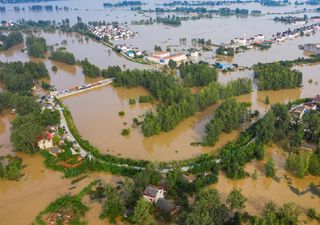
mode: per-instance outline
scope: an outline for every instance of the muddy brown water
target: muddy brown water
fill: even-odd
[[[71,184],[71,180],[63,178],[61,173],[50,170],[45,167],[43,163],[43,158],[39,155],[31,156],[19,153],[18,156],[22,157],[23,164],[27,166],[23,169],[23,173],[25,174],[19,182],[0,180],[0,223],[7,225],[20,225],[30,224],[35,218],[38,213],[46,208],[48,204],[64,194],[76,194],[78,192],[92,181],[96,179],[100,179],[108,183],[115,184],[123,178],[105,173],[93,173],[84,179],[75,184]],[[90,223],[91,224],[100,224],[98,223]]]
[[[264,161],[257,161],[250,163],[246,166],[246,171],[252,175],[256,169],[257,173],[257,179],[249,178],[234,181],[226,178],[221,172],[219,176],[219,182],[210,187],[217,189],[223,201],[225,201],[232,188],[240,188],[243,194],[248,200],[246,204],[245,211],[254,214],[259,214],[263,213],[264,206],[267,202],[272,201],[280,206],[288,202],[292,202],[296,204],[301,211],[305,214],[308,208],[314,208],[319,212],[320,201],[319,197],[308,192],[306,194],[299,196],[289,190],[288,180],[284,177],[287,176],[292,183],[291,185],[300,190],[303,191],[307,189],[309,184],[313,182],[316,185],[320,185],[320,177],[308,176],[302,179],[296,178],[294,177],[284,169],[286,154],[279,146],[273,145],[266,148],[266,155]],[[279,182],[264,176],[264,165],[270,156],[274,160],[276,171],[276,176],[280,178]],[[306,219],[305,215],[301,215],[300,219],[307,220],[309,225],[313,222]]]

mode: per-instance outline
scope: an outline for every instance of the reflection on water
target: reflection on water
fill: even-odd
[[[252,174],[256,169],[258,176],[257,181],[252,178],[248,178],[235,181],[228,179],[222,174],[219,175],[219,182],[211,186],[218,190],[224,202],[233,187],[241,188],[243,193],[248,199],[245,210],[254,214],[259,214],[263,212],[264,205],[269,201],[272,201],[279,205],[281,205],[290,201],[296,204],[304,212],[311,207],[319,210],[320,198],[310,193],[309,192],[301,196],[299,196],[289,190],[288,186],[288,182],[285,178],[287,175],[291,181],[293,186],[301,190],[305,190],[312,181],[315,185],[320,185],[320,178],[311,176],[300,179],[294,177],[284,170],[285,161],[286,155],[283,149],[279,148],[278,146],[272,145],[267,148],[265,160],[251,163],[246,166],[246,171]],[[272,157],[275,163],[276,175],[280,178],[279,182],[264,176],[264,164],[269,157]]]

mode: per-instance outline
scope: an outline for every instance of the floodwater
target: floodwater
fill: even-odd
[[[266,155],[264,161],[256,161],[251,163],[246,166],[246,171],[252,175],[256,169],[257,173],[257,179],[247,178],[235,181],[228,179],[222,174],[219,175],[219,183],[210,186],[217,189],[223,201],[225,201],[232,188],[240,188],[245,197],[248,199],[245,210],[253,214],[262,214],[264,206],[267,202],[272,201],[279,206],[288,202],[294,202],[304,214],[308,208],[314,208],[319,212],[320,199],[319,197],[308,192],[305,194],[300,196],[289,190],[288,181],[290,180],[292,186],[299,189],[299,191],[303,191],[307,189],[309,184],[313,182],[316,185],[320,185],[320,178],[311,176],[307,176],[302,179],[295,178],[284,169],[286,154],[283,149],[275,145],[266,147]],[[264,172],[264,164],[269,158],[270,156],[274,160],[276,171],[276,176],[281,180],[278,182],[270,178],[265,177]],[[305,216],[301,217],[305,219]]]
[[[106,182],[114,184],[123,178],[104,173],[95,173],[91,174],[86,178],[75,184],[71,184],[71,180],[62,178],[62,174],[48,169],[43,164],[43,158],[39,155],[31,156],[19,153],[18,156],[22,157],[23,164],[27,166],[23,170],[24,175],[19,182],[0,180],[0,218],[1,224],[12,225],[21,225],[30,224],[35,218],[38,213],[43,210],[53,201],[60,196],[67,194],[76,194],[92,181],[96,179],[100,179]],[[98,223],[89,223],[92,224],[100,224]]]
[[[10,140],[10,126],[11,128],[10,122],[16,117],[7,110],[6,110],[0,113],[0,156],[4,156],[10,154],[12,150]]]

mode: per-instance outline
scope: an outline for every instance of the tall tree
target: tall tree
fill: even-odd
[[[233,188],[231,192],[230,192],[226,201],[226,202],[232,210],[237,209],[237,210],[241,210],[241,209],[245,208],[245,204],[247,200],[247,198],[242,194],[242,190],[241,189]]]

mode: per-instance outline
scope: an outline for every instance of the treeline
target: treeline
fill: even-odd
[[[47,77],[49,76],[48,71],[43,63],[31,62],[21,63],[23,62],[12,62],[10,63],[0,63],[0,81],[4,83],[6,87],[9,92],[23,93],[25,94],[30,92],[34,85],[34,81],[38,79]]]
[[[50,59],[65,63],[70,65],[74,65],[76,64],[76,60],[73,53],[66,51],[63,49],[60,48],[55,51],[51,52],[51,56],[48,58]]]
[[[185,64],[183,63],[179,66],[180,76],[184,81],[186,85],[191,87],[196,86],[205,86],[212,82],[217,81],[218,75],[218,74],[215,68],[210,67],[204,64]]]
[[[40,58],[44,58],[45,56],[46,51],[47,53],[47,48],[46,39],[45,39],[42,37],[37,37],[33,35],[27,37],[26,43],[28,51],[28,55],[33,57]]]
[[[85,60],[81,61],[80,63],[83,69],[83,73],[87,76],[92,77],[97,77],[101,75],[101,71],[100,71],[99,67],[95,66],[95,65],[90,63],[86,57]]]
[[[23,42],[23,37],[21,32],[14,32],[16,31],[9,33],[7,36],[3,34],[0,34],[0,42],[2,42],[2,44],[0,46],[0,51],[6,50],[14,46]]]
[[[156,20],[157,23],[163,23],[165,25],[170,25],[177,26],[181,25],[181,18],[178,16],[174,16],[170,17],[170,15],[167,17],[157,17]]]
[[[181,85],[179,81],[173,77],[157,71],[152,71],[128,70],[126,71],[116,73],[114,77],[114,85],[132,88],[130,87],[142,86],[148,90],[160,103],[156,112],[148,112],[145,116],[144,122],[142,126],[142,131],[145,136],[150,136],[158,134],[162,131],[170,131],[184,119],[194,114],[198,109],[202,110],[206,107],[214,103],[218,98],[224,98],[251,92],[251,81],[245,79],[241,79],[231,82],[225,86],[222,86],[214,82],[200,91],[199,96],[192,94],[189,88]],[[183,67],[185,71],[189,71],[190,75],[188,75],[191,79],[193,83],[199,82],[196,79],[202,76],[195,68],[204,68],[206,65],[188,65]],[[208,68],[202,71],[208,71],[209,76],[215,77],[215,71]]]
[[[302,73],[296,70],[292,70],[290,64],[279,62],[273,63],[267,63],[265,64],[259,63],[253,66],[254,72],[254,76],[257,80],[259,90],[276,90],[283,89],[300,87],[302,82]]]
[[[114,85],[128,87],[142,86],[148,90],[154,97],[160,101],[160,103],[156,113],[152,112],[148,112],[146,115],[142,130],[145,136],[151,136],[160,133],[160,131],[170,131],[182,120],[194,114],[197,109],[196,100],[188,88],[181,86],[177,80],[171,76],[169,76],[157,71],[135,70],[128,70],[115,74]]]
[[[111,3],[107,3],[109,2],[103,3],[104,8],[105,7],[121,7],[136,6],[141,6],[146,4],[140,1],[121,1],[123,2],[118,2],[113,4]]]
[[[226,85],[223,85],[217,82],[213,82],[201,89],[198,95],[198,103],[200,110],[204,110],[207,107],[215,103],[220,99],[224,99],[232,97],[250,93],[252,90],[252,82],[250,79],[246,78],[240,78],[238,79],[233,81],[229,81]]]
[[[219,137],[222,132],[226,132],[229,133],[233,130],[239,127],[241,123],[245,121],[249,114],[245,103],[239,103],[234,99],[227,99],[217,108],[212,119],[205,127],[205,132],[206,134],[203,140],[203,144],[209,146],[213,146],[217,142]]]
[[[234,56],[235,53],[234,48],[229,47],[219,46],[216,50],[216,54],[221,55]]]

